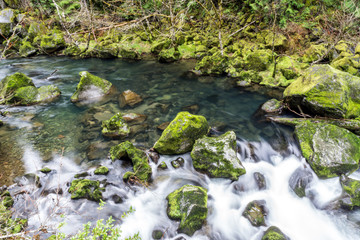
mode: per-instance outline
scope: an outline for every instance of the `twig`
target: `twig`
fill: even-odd
[[[242,31],[248,27],[249,26],[256,22],[255,20],[251,22],[238,30],[228,36],[228,38],[229,38],[238,33]]]

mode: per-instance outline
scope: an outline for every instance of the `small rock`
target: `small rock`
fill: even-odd
[[[266,181],[264,175],[258,172],[255,172],[254,175],[255,180],[257,185],[259,189],[259,190],[263,190],[266,189]]]
[[[45,173],[45,174],[50,172],[53,170],[49,169],[51,168],[45,167],[41,169],[40,172]]]
[[[165,162],[163,161],[158,165],[158,169],[160,169],[164,170],[168,168]]]
[[[291,189],[300,197],[305,197],[305,190],[308,184],[313,180],[313,176],[310,170],[305,169],[301,168],[298,168],[291,176],[289,180],[289,184]]]
[[[290,240],[280,229],[275,226],[272,226],[268,228],[261,239],[262,240]]]
[[[109,169],[108,168],[104,166],[101,166],[97,168],[94,172],[95,175],[107,175],[109,173]]]
[[[264,200],[260,200],[258,201],[257,200],[250,202],[246,207],[244,213],[243,211],[243,216],[247,218],[253,226],[266,226],[265,221],[265,217],[267,214],[267,210],[265,206],[266,202]]]
[[[122,116],[124,120],[128,123],[138,124],[144,122],[147,118],[147,116],[142,114],[132,113],[127,113]]]
[[[157,130],[158,129],[162,131],[164,131],[170,123],[171,122],[165,122],[157,126]]]
[[[187,111],[191,113],[192,114],[197,114],[199,112],[199,108],[200,109],[198,104],[192,104],[194,105],[189,105],[181,108],[182,111]]]
[[[158,153],[152,148],[147,152],[148,154],[148,155],[155,164],[157,164],[160,157],[159,153]]]
[[[171,161],[171,165],[175,168],[179,168],[184,166],[184,162],[185,162],[183,158],[181,157],[179,157],[175,160]]]
[[[160,230],[154,230],[152,233],[152,235],[153,239],[158,240],[162,239],[164,235],[164,232]]]
[[[141,97],[137,94],[134,92],[130,90],[126,90],[120,95],[119,99],[119,103],[121,108],[126,107],[124,106],[129,105],[131,107],[132,107],[139,103],[143,101]]]

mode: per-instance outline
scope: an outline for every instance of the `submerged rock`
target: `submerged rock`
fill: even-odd
[[[207,216],[208,209],[207,208],[207,190],[198,186],[186,185],[171,193],[167,196],[168,204],[167,214],[170,219],[176,220],[180,220],[180,224],[178,230],[180,232],[192,236],[196,230],[199,230],[204,222]]]
[[[180,112],[170,124],[166,128],[163,132],[159,140],[155,143],[153,148],[161,154],[180,154],[185,153],[191,151],[196,139],[197,139],[207,134],[209,130],[209,126],[207,121],[205,117],[198,115],[193,115],[187,112]]]
[[[175,168],[179,168],[184,166],[184,162],[185,162],[183,158],[182,157],[178,157],[178,158],[172,161],[171,160],[171,165]]]
[[[242,215],[248,219],[252,225],[257,227],[260,226],[266,226],[265,221],[265,217],[267,214],[267,210],[265,206],[266,202],[263,200],[261,200],[259,201],[256,200],[249,203],[248,204],[245,209]]]
[[[297,125],[295,129],[295,134],[299,142],[302,153],[316,174],[321,178],[329,178],[351,173],[358,169],[360,156],[360,140],[356,135],[345,129],[333,125],[320,123],[313,123],[308,120]]]
[[[195,169],[199,171],[204,172],[211,177],[222,178],[229,178],[234,181],[238,179],[239,176],[245,174],[246,172],[240,161],[237,156],[236,149],[236,134],[232,131],[230,131],[218,137],[207,137],[205,136],[197,140],[196,141],[193,148],[191,152],[191,156],[193,160],[193,164]]]
[[[128,136],[130,132],[130,129],[127,124],[123,118],[121,113],[117,113],[112,117],[108,120],[102,122],[102,135],[106,137],[115,138],[123,138]]]
[[[100,188],[100,182],[87,179],[76,179],[71,182],[71,185],[68,191],[71,195],[71,199],[75,199],[86,198],[86,199],[95,201],[99,202],[102,198],[102,194],[103,188]]]
[[[302,109],[318,115],[339,118],[355,118],[360,116],[360,78],[354,76],[348,73],[336,69],[328,65],[315,65],[305,70],[303,75],[293,82],[285,89],[284,94],[285,99],[293,109],[298,109],[298,105],[304,108]]]
[[[259,190],[263,190],[266,189],[266,180],[263,174],[259,172],[256,172],[252,175],[254,175],[254,178],[259,189]]]
[[[123,91],[119,98],[120,106],[122,108],[128,105],[131,107],[132,107],[139,103],[143,101],[141,97],[137,94],[134,92],[130,90]]]
[[[150,181],[152,170],[148,162],[147,155],[142,151],[133,146],[132,142],[127,141],[123,142],[116,146],[113,146],[110,150],[110,156],[112,160],[124,158],[130,159],[133,164],[133,168],[134,172],[126,172],[123,177],[124,180],[127,181],[131,180],[132,181],[140,180],[141,182],[146,183]]]
[[[352,209],[355,207],[360,207],[360,181],[358,180],[352,179],[345,176],[344,175],[341,179],[341,184],[346,194],[346,197],[344,198],[348,198],[348,201],[342,200],[341,201],[342,206],[346,208]]]
[[[73,102],[85,101],[86,100],[99,98],[105,95],[110,93],[110,88],[111,90],[112,84],[108,81],[106,80],[91,74],[87,71],[83,71],[78,74],[81,76],[79,84],[77,86],[75,93],[72,95],[71,100]]]
[[[265,232],[261,240],[290,240],[279,228],[275,226],[270,226]]]

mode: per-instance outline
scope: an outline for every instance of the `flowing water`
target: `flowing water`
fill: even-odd
[[[44,227],[48,232],[47,236],[59,231],[73,235],[83,224],[112,216],[120,227],[124,238],[138,232],[142,239],[152,239],[152,232],[160,229],[164,234],[164,239],[261,239],[263,233],[269,226],[277,226],[292,239],[335,239],[360,239],[360,211],[349,212],[338,208],[337,200],[343,195],[338,178],[319,180],[303,158],[292,136],[292,130],[268,123],[261,122],[254,114],[259,106],[269,98],[258,93],[244,92],[233,88],[231,81],[225,78],[201,77],[193,76],[186,71],[193,67],[193,62],[183,62],[166,65],[151,61],[133,62],[94,59],[74,60],[67,58],[38,57],[33,59],[7,60],[0,62],[0,78],[18,71],[26,74],[32,78],[36,86],[55,84],[62,90],[62,96],[55,102],[37,106],[16,107],[2,106],[0,112],[8,111],[6,117],[0,118],[6,123],[0,130],[0,163],[1,173],[0,184],[17,183],[9,188],[16,201],[14,214],[29,218],[28,230]],[[238,154],[247,172],[235,182],[223,179],[212,179],[195,171],[189,154],[180,155],[185,161],[184,166],[174,169],[170,163],[180,156],[160,156],[159,163],[164,161],[168,168],[164,170],[158,169],[157,164],[151,161],[153,183],[146,187],[128,185],[122,182],[122,175],[132,167],[127,162],[119,160],[113,162],[108,159],[108,149],[121,141],[104,139],[100,133],[101,122],[119,111],[127,113],[133,112],[147,115],[146,122],[133,126],[133,133],[129,138],[138,148],[149,149],[159,137],[161,133],[156,127],[162,123],[172,120],[183,109],[205,116],[217,134],[230,130],[237,132]],[[208,216],[203,228],[190,237],[176,232],[179,223],[168,218],[166,212],[166,195],[186,184],[200,185],[208,190]],[[79,72],[84,70],[111,81],[118,90],[111,97],[98,103],[83,105],[72,104],[69,100],[79,80]],[[100,180],[105,190],[103,194],[106,203],[100,211],[98,203],[83,199],[71,200],[68,192],[69,184],[77,173],[86,173],[88,179]],[[242,214],[247,204],[254,200],[265,200],[268,213],[263,227],[254,227]],[[120,108],[118,94],[128,89],[140,94],[145,101],[133,107]],[[291,187],[304,173],[307,177],[306,197],[301,198],[296,195]],[[106,176],[93,175],[93,170],[100,165],[107,166],[111,172]],[[260,173],[265,179],[262,187],[253,177]],[[46,175],[38,170],[47,167],[54,170]],[[351,176],[360,180],[360,173],[356,172]],[[136,210],[122,217],[131,208]],[[57,229],[62,221],[65,225]],[[40,177],[38,182],[34,174]]]

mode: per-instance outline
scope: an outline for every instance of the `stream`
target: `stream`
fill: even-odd
[[[164,232],[163,239],[206,239],[225,240],[229,239],[259,240],[268,227],[276,226],[292,240],[352,240],[360,239],[360,210],[346,211],[338,207],[337,201],[343,195],[339,177],[321,181],[313,172],[302,156],[291,129],[263,121],[254,115],[259,106],[271,97],[260,92],[244,91],[233,87],[233,82],[225,77],[197,77],[188,72],[195,64],[191,61],[162,64],[155,61],[133,61],[94,59],[75,60],[67,57],[38,57],[34,58],[4,60],[0,62],[0,78],[20,71],[31,77],[36,87],[52,84],[58,86],[63,94],[54,102],[42,105],[14,107],[10,106],[0,106],[0,112],[7,112],[5,117],[0,116],[5,125],[0,128],[0,185],[7,185],[15,200],[15,216],[28,218],[28,230],[46,228],[48,232],[43,235],[44,239],[57,232],[62,232],[68,235],[75,234],[85,223],[113,217],[116,225],[121,227],[123,239],[137,233],[144,240],[151,239],[154,229]],[[210,178],[194,170],[190,154],[171,156],[162,155],[157,163],[151,162],[153,182],[147,187],[125,184],[122,179],[123,174],[132,168],[128,162],[120,160],[112,162],[108,157],[109,148],[122,142],[101,137],[101,121],[106,120],[118,112],[143,114],[147,116],[146,121],[133,127],[133,132],[127,139],[140,149],[150,149],[162,133],[156,126],[170,121],[182,110],[205,116],[215,132],[219,134],[232,130],[237,134],[238,155],[247,172],[236,181]],[[166,213],[166,195],[186,184],[202,186],[208,190],[208,216],[205,225],[191,237],[176,232],[179,222],[170,220]],[[117,90],[112,97],[99,102],[82,105],[71,103],[70,99],[80,78],[79,71],[86,71],[112,82]],[[87,179],[99,180],[104,188],[105,205],[100,210],[98,203],[84,199],[71,200],[68,190],[75,175],[80,173],[87,174]],[[242,215],[247,204],[254,200],[265,200],[268,211],[265,221],[266,226],[255,227]],[[118,94],[129,89],[143,97],[143,102],[133,107],[119,107]],[[300,177],[305,175],[308,182],[303,199],[297,196],[291,188]],[[107,166],[110,170],[107,176],[92,174],[99,165]],[[171,162],[181,156],[185,161],[182,167],[174,168]],[[260,173],[265,178],[264,185],[260,186],[253,176]],[[47,174],[39,172],[44,166],[53,170]],[[168,169],[159,169],[158,165],[164,160]],[[355,179],[360,179],[360,170],[350,176]],[[40,177],[38,182],[34,174]],[[59,229],[59,223],[65,224]]]

